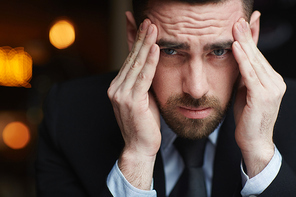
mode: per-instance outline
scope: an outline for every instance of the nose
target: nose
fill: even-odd
[[[182,84],[183,92],[188,94],[192,96],[193,98],[198,99],[207,94],[209,90],[209,87],[208,78],[205,66],[202,61],[203,60],[192,60],[189,65],[184,67],[183,70],[183,79]]]

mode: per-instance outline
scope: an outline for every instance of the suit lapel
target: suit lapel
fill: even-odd
[[[157,154],[157,155],[155,163],[153,176],[154,180],[154,188],[157,192],[157,196],[160,197],[165,197],[165,179],[163,163],[162,158],[160,150]]]
[[[214,162],[214,172],[212,184],[212,197],[219,196],[240,196],[241,184],[240,166],[241,158],[241,153],[239,148],[236,143],[234,134],[235,130],[235,126],[234,119],[232,111],[233,111],[231,107],[228,111],[226,118],[220,130],[218,138],[215,157]]]

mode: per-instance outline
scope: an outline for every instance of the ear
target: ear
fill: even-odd
[[[127,35],[127,39],[129,50],[130,52],[135,41],[137,33],[137,27],[133,14],[129,11],[128,11],[124,14],[126,14],[126,27]]]
[[[250,19],[250,27],[253,39],[253,40],[256,44],[258,43],[260,28],[260,19],[261,13],[258,11],[254,11],[251,16]]]

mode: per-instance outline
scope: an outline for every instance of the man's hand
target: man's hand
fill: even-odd
[[[151,85],[159,58],[159,48],[156,44],[157,32],[156,26],[152,24],[150,20],[146,19],[141,25],[138,31],[136,39],[132,49],[130,53],[118,74],[112,82],[108,90],[108,95],[112,103],[115,115],[123,136],[125,143],[124,149],[118,163],[120,169],[127,180],[134,186],[140,189],[149,190],[151,185],[154,165],[156,154],[159,150],[161,141],[160,124],[160,117],[158,109],[153,97],[148,92]]]
[[[278,113],[282,98],[286,90],[286,86],[282,78],[271,66],[258,49],[252,38],[250,27],[248,23],[244,19],[240,19],[233,27],[233,33],[235,41],[233,44],[233,53],[238,63],[241,76],[241,80],[238,89],[234,108],[234,112],[236,124],[236,128],[235,135],[237,143],[240,148],[247,168],[247,172],[250,178],[255,176],[263,170],[269,162],[274,154],[273,133],[274,126]]]

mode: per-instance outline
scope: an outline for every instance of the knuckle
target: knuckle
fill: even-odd
[[[115,84],[114,80],[113,80],[110,85],[108,89],[107,90],[107,94],[110,100],[111,98],[112,100],[112,98],[114,94],[116,89],[115,88]]]
[[[287,86],[283,78],[279,73],[278,75],[280,80],[279,85],[280,89],[281,89],[283,95],[286,91],[287,87]]]
[[[107,91],[107,94],[110,100],[112,98],[113,94],[113,87],[111,86],[110,85]]]
[[[286,85],[285,84],[281,84],[278,88],[278,90],[275,95],[277,97],[275,98],[281,99],[282,99],[282,98],[285,93],[286,89]]]
[[[143,42],[142,48],[143,47],[148,47],[150,44],[149,40],[150,41],[149,39],[145,39]]]
[[[117,85],[118,83],[117,84],[118,80],[118,76],[119,78],[118,74],[111,82],[107,90],[107,94],[109,98],[110,99],[111,99],[115,92],[118,87]]]
[[[112,97],[111,101],[113,105],[117,106],[119,108],[124,108],[131,109],[133,105],[134,102],[133,101],[129,96],[129,94],[122,94],[120,90],[117,90]]]
[[[138,51],[135,51],[135,49],[131,51],[128,57],[129,62],[135,61],[134,60],[138,53]]]
[[[140,72],[138,76],[139,81],[145,81],[152,82],[152,78],[150,77],[148,77],[150,76],[143,72]]]
[[[286,84],[283,79],[277,84],[277,86],[276,91],[274,96],[279,99],[283,99],[282,98],[285,93],[287,88]],[[280,77],[282,78],[281,75]]]
[[[133,103],[132,99],[120,99],[118,102],[118,106],[120,103],[120,107],[121,105],[124,109],[128,109],[128,111],[131,111],[133,109],[134,101]]]
[[[117,81],[118,75],[111,81],[109,88],[113,87],[116,81]]]
[[[118,90],[113,96],[112,99],[112,103],[117,104],[115,105],[119,105],[121,101],[122,101],[121,96]]]
[[[124,63],[124,65],[126,65],[130,63],[132,59],[132,53],[135,53],[131,51],[126,59]]]
[[[131,69],[135,69],[139,67],[143,64],[141,60],[138,58],[136,59],[135,59],[133,64],[131,65]]]
[[[256,82],[259,82],[257,78],[257,75],[254,69],[250,69],[248,72],[248,78]]]
[[[258,55],[255,55],[255,56],[251,58],[251,64],[256,66],[260,67],[264,66],[261,64],[261,61],[258,57]]]
[[[273,89],[267,94],[262,95],[262,99],[263,103],[264,104],[268,106],[274,105],[278,105],[278,104],[281,100],[283,96],[284,93],[281,87],[273,87]]]
[[[142,81],[146,79],[148,77],[144,74],[146,73],[140,72],[138,76],[138,79]]]
[[[124,65],[128,65],[132,63],[133,61],[134,63],[134,58],[136,54],[136,52],[132,50],[129,54],[124,63]]]
[[[137,36],[137,42],[143,42],[145,38],[145,34],[141,33],[138,33]]]

